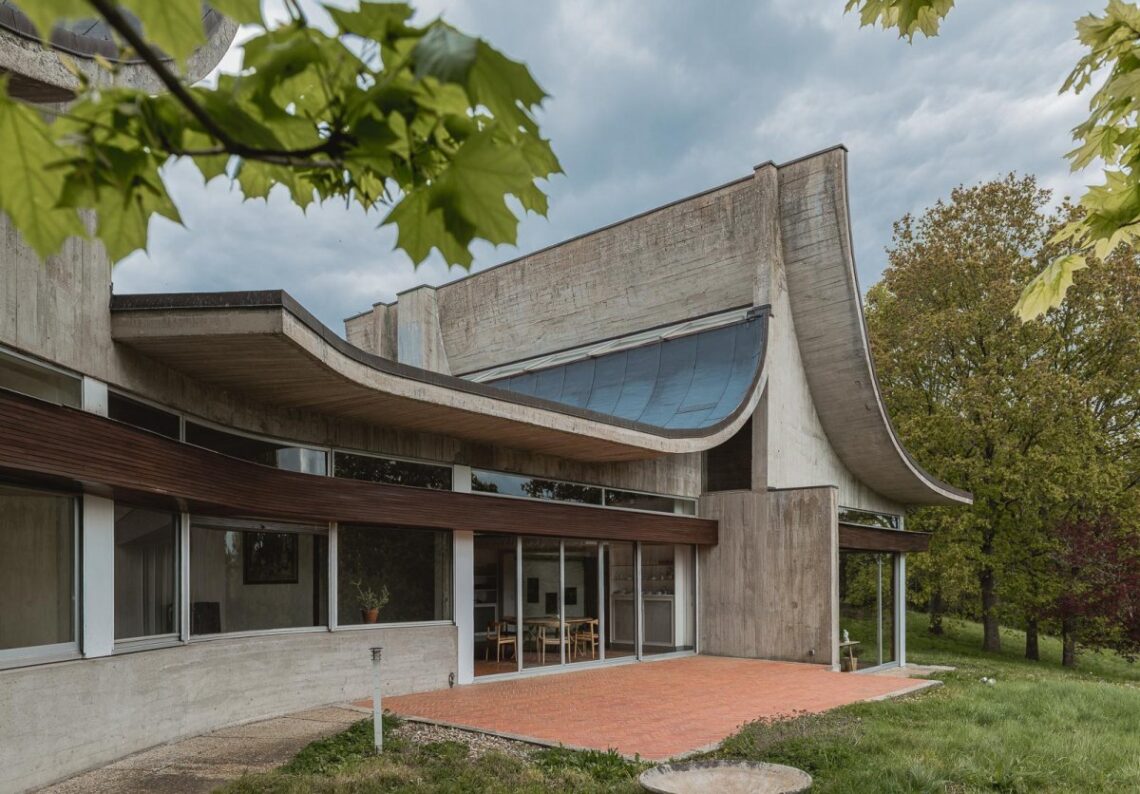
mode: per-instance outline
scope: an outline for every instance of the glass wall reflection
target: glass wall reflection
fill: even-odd
[[[894,627],[894,557],[890,554],[848,551],[841,551],[839,557],[840,617],[839,625],[840,655],[844,669],[861,669],[891,662],[896,659]]]

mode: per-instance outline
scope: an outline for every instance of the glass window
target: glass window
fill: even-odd
[[[643,624],[642,649],[643,655],[672,652],[681,648],[681,631],[684,614],[678,607],[687,607],[684,583],[678,581],[678,577],[684,575],[677,564],[682,551],[688,547],[671,544],[641,543],[641,612]]]
[[[601,487],[590,486],[483,470],[472,470],[472,491],[549,500],[565,501],[599,505],[603,503]]]
[[[77,499],[72,496],[0,485],[0,657],[3,651],[76,642],[76,527]]]
[[[449,466],[418,463],[349,453],[336,452],[334,457],[335,463],[335,476],[389,484],[427,488],[450,491],[452,487],[452,470]]]
[[[840,507],[838,514],[839,523],[887,529],[900,529],[900,519],[897,515],[867,511],[850,508]]]
[[[605,494],[605,505],[609,507],[615,507],[667,513],[675,513],[677,500],[672,497],[660,496],[616,490],[606,489]]]
[[[54,403],[72,407],[81,407],[81,379],[63,372],[36,364],[28,360],[0,351],[0,389],[6,389]]]
[[[174,513],[116,504],[115,511],[115,548],[114,571],[115,624],[114,635],[117,640],[177,633],[179,612],[177,595],[178,557],[178,515]]]
[[[351,525],[341,525],[338,530],[337,553],[338,624],[345,625],[448,620],[452,618],[451,588],[452,574],[452,537],[449,531]]]
[[[327,625],[327,532],[317,527],[197,518],[191,524],[190,554],[191,635],[320,626]]]
[[[749,490],[752,486],[752,420],[750,417],[737,433],[725,442],[705,452],[705,491],[712,492],[735,490]]]
[[[174,414],[114,392],[108,392],[108,416],[112,419],[176,440],[180,439],[180,423],[179,416]]]
[[[857,660],[857,667],[869,667],[895,660],[894,639],[894,616],[893,555],[861,552],[841,551],[839,556],[840,612],[840,652],[842,663],[847,667],[852,656]]]
[[[602,639],[605,649],[605,659],[637,655],[637,604],[635,563],[636,551],[634,543],[623,541],[604,542],[604,576],[607,613]]]
[[[227,432],[192,422],[186,421],[186,442],[234,457],[276,468],[317,475],[325,475],[327,471],[325,451],[297,446],[279,442],[267,441]]]

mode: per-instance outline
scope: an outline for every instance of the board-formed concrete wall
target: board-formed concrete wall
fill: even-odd
[[[699,455],[668,456],[646,461],[602,464],[579,463],[516,449],[470,444],[439,434],[411,432],[333,418],[318,413],[256,403],[244,397],[197,382],[112,340],[109,303],[112,287],[112,268],[100,243],[71,239],[60,254],[41,262],[15,231],[8,219],[0,212],[0,345],[51,362],[166,406],[231,428],[311,444],[514,471],[531,475],[690,497],[700,494]],[[396,306],[386,314],[394,329]]]
[[[720,520],[719,545],[700,549],[700,651],[715,655],[761,658],[834,665],[837,661],[838,581],[836,571],[838,556],[837,491],[833,486],[769,492],[731,491],[708,494],[701,499],[701,516]]]
[[[765,270],[761,254],[776,224],[776,197],[750,176],[687,198],[438,287],[434,294],[439,313],[417,335],[416,345],[438,333],[444,349],[439,358],[448,363],[451,372],[460,374],[737,307],[763,304],[757,285]],[[404,292],[395,306],[381,305],[345,321],[349,338],[378,355],[389,355],[391,340],[383,332],[385,316],[412,296]],[[400,317],[399,334],[414,333],[416,317]],[[400,360],[404,361],[404,343],[397,339]]]
[[[457,660],[456,629],[452,625],[283,634],[210,640],[164,649],[0,671],[0,792],[16,792],[38,787],[146,748],[230,725],[324,705],[369,697],[371,689],[371,646],[383,646],[384,694],[391,695],[446,687]]]

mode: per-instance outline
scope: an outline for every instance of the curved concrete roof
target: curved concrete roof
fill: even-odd
[[[779,166],[780,226],[788,292],[799,348],[816,409],[829,441],[846,467],[859,479],[885,497],[907,504],[971,504],[972,495],[937,479],[922,469],[903,447],[886,411],[874,368],[853,256],[846,175],[846,148],[838,147]]]
[[[342,340],[283,291],[112,296],[112,338],[196,379],[237,392],[256,402],[315,411],[374,424],[453,436],[473,441],[521,448],[587,461],[634,460],[663,454],[702,451],[729,439],[752,414],[763,388],[767,312],[761,309],[747,325],[760,354],[740,362],[746,369],[733,369],[733,405],[717,409],[719,419],[696,426],[662,426],[621,415],[524,394],[399,363],[364,352]]]
[[[766,325],[755,311],[745,321],[588,358],[486,382],[510,391],[661,428],[701,430],[718,426],[731,416],[746,400],[764,354]]]

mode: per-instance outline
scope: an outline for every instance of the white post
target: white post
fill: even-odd
[[[327,594],[327,626],[330,631],[334,630],[339,626],[338,577],[338,522],[330,522],[328,526],[327,545],[327,583],[328,587]]]
[[[371,647],[372,663],[373,691],[374,746],[377,752],[382,752],[383,746],[383,733],[381,691],[381,667],[382,647]]]
[[[474,676],[475,633],[480,630],[486,630],[485,626],[481,628],[475,626],[474,609],[474,533],[469,531],[454,531],[453,536],[453,563],[454,621],[456,626],[458,655],[457,664],[457,683],[462,685],[472,683]]]
[[[474,677],[475,633],[487,628],[474,626],[474,533],[467,531],[453,531],[452,593],[453,615],[457,633],[457,647],[456,682],[461,685],[473,683]],[[463,493],[471,493],[471,466],[457,464],[452,467],[452,491]]]
[[[895,605],[896,611],[895,628],[896,634],[897,660],[900,667],[906,667],[906,622],[907,618],[906,601],[906,553],[900,553],[896,555],[895,574]]]
[[[82,409],[101,416],[108,416],[108,391],[107,384],[87,376],[83,376],[81,386]]]
[[[114,562],[115,547],[114,524],[114,504],[112,500],[84,493],[82,500],[82,652],[85,657],[107,656],[114,651]]]

